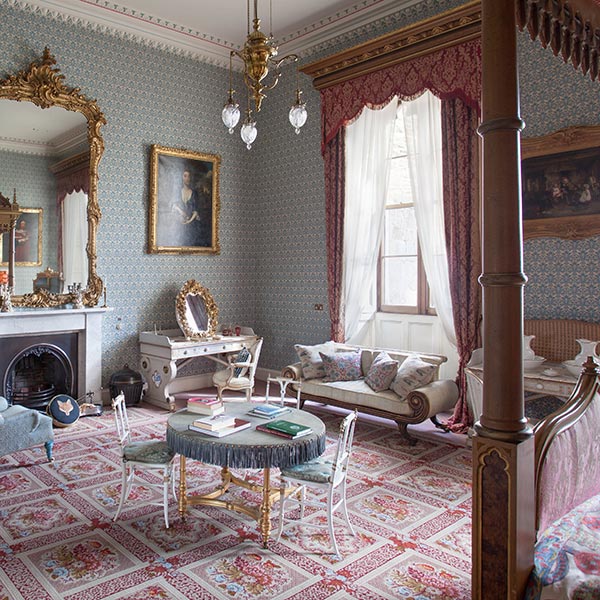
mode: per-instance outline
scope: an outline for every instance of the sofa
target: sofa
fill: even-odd
[[[431,419],[436,426],[446,429],[436,418],[437,413],[452,410],[458,398],[458,388],[454,380],[439,380],[439,366],[448,360],[445,356],[430,354],[418,354],[405,351],[371,348],[331,342],[313,346],[295,345],[300,360],[283,368],[280,376],[292,380],[287,389],[295,395],[299,388],[301,407],[308,400],[395,420],[402,436],[412,444],[417,441],[408,434],[407,426]]]
[[[9,405],[5,397],[0,397],[0,456],[2,456],[38,445],[44,444],[48,461],[53,462],[52,450],[54,437],[51,417],[20,405]]]

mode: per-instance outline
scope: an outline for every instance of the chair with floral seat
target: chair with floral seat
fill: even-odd
[[[112,402],[118,438],[122,453],[122,484],[119,505],[113,521],[117,520],[121,513],[123,505],[130,494],[137,471],[145,469],[159,473],[162,478],[161,484],[152,484],[144,481],[144,485],[151,487],[160,487],[162,492],[162,504],[164,513],[165,527],[169,529],[168,509],[169,489],[175,498],[174,463],[175,454],[167,445],[166,441],[159,440],[133,441],[126,407],[124,394],[120,393]]]
[[[323,508],[323,501],[306,501],[306,488],[311,488],[317,492],[326,492],[327,525],[304,522],[309,527],[328,528],[335,554],[339,556],[339,550],[334,533],[333,517],[336,510],[340,507],[346,523],[352,535],[356,535],[349,519],[346,503],[346,487],[348,467],[351,455],[357,411],[348,414],[341,423],[336,450],[333,460],[327,460],[322,457],[290,467],[281,469],[280,505],[278,541],[284,529],[285,515],[285,509],[288,502],[293,501],[300,505],[300,519],[288,519],[292,526],[298,525],[304,518],[305,506]],[[289,488],[294,485],[298,486],[291,493]],[[339,500],[335,501],[336,492],[338,492]]]

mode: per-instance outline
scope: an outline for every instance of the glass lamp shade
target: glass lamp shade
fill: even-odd
[[[228,129],[229,133],[232,134],[234,130],[234,128],[238,123],[240,118],[240,114],[239,105],[235,103],[230,99],[224,106],[222,113],[222,120],[224,124]]]
[[[247,149],[250,150],[253,142],[256,140],[257,134],[256,122],[252,121],[248,118],[242,125],[240,134],[242,139],[246,144]]]
[[[298,102],[292,106],[289,112],[289,120],[291,124],[295,129],[295,133],[298,134],[300,133],[300,128],[305,124],[307,119],[306,103]]]

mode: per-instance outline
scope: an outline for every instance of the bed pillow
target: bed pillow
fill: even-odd
[[[362,378],[361,361],[361,355],[360,351],[343,351],[345,352],[327,353],[319,353],[323,364],[324,374],[323,381],[327,382],[340,381],[350,381],[357,380]]]
[[[436,366],[426,362],[415,356],[409,356],[399,365],[397,373],[390,386],[395,393],[403,399],[413,390],[429,383],[432,379],[436,370]]]
[[[310,346],[296,344],[294,347],[300,360],[304,379],[309,379],[322,378],[325,374],[321,357],[320,352],[330,353],[334,352],[335,344],[332,340],[322,344]]]
[[[392,383],[398,371],[398,361],[394,360],[385,352],[380,352],[373,361],[369,369],[365,379],[365,383],[376,392],[379,392],[388,389]]]

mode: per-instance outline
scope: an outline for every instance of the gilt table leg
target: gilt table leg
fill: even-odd
[[[184,455],[180,455],[180,473],[179,490],[178,507],[180,518],[184,519],[185,517],[187,506],[186,474],[186,458]]]
[[[267,549],[267,544],[270,532],[270,507],[271,503],[270,496],[270,468],[266,467],[264,468],[263,483],[263,497],[260,512],[260,530],[262,535],[263,547]]]

